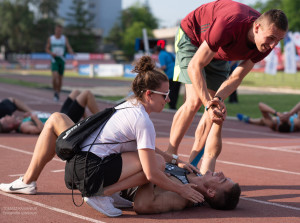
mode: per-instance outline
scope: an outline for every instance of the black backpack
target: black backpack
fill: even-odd
[[[116,111],[115,107],[110,107],[112,108],[107,108],[89,117],[88,117],[72,126],[63,132],[59,135],[56,141],[56,147],[55,149],[57,156],[63,160],[68,160],[72,159],[74,155],[81,151],[80,145],[89,135],[103,124],[104,125]]]

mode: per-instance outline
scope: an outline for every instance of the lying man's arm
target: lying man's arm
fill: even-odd
[[[139,188],[135,197],[134,202],[134,209],[136,213],[141,214],[153,214],[166,212],[173,211],[179,211],[189,206],[191,206],[191,202],[186,199],[175,193],[170,191],[166,191],[158,187],[153,185],[151,182],[140,187]]]

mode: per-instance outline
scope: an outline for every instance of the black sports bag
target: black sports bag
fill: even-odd
[[[63,160],[69,160],[76,154],[81,151],[80,144],[94,131],[101,125],[106,123],[115,112],[116,111],[115,107],[110,107],[112,108],[107,108],[89,117],[88,117],[72,126],[63,132],[59,135],[56,141],[56,148],[55,148],[57,156]]]

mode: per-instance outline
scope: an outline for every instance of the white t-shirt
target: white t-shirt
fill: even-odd
[[[135,100],[131,100],[124,103],[115,108],[118,109],[108,121],[102,130],[95,142],[90,151],[100,157],[104,157],[114,153],[122,153],[132,151],[137,151],[137,149],[151,149],[155,150],[155,141],[156,135],[155,131],[154,126],[150,118],[143,105]],[[87,151],[90,147],[89,145],[93,143],[102,126],[101,126],[91,134],[81,145],[82,151]],[[97,143],[115,143],[120,142],[119,144],[103,144],[97,145]]]

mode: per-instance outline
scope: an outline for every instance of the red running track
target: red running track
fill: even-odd
[[[236,210],[230,211],[219,211],[204,207],[193,208],[178,212],[153,215],[138,215],[131,209],[125,209],[123,216],[116,218],[109,218],[94,210],[85,204],[81,207],[75,207],[72,202],[71,193],[64,185],[64,162],[56,158],[48,164],[42,173],[38,181],[38,195],[19,195],[0,192],[0,222],[114,222],[201,222],[205,223],[234,222],[275,222],[285,223],[300,222],[300,133],[283,134],[275,133],[265,127],[252,126],[232,120],[225,120],[223,131],[223,150],[217,162],[216,171],[222,171],[228,176],[241,185],[242,191],[241,199]],[[1,155],[0,182],[11,182],[24,173],[30,161],[33,151],[37,136],[17,134],[0,134],[0,149]],[[60,106],[52,101],[52,92],[48,90],[27,88],[0,83],[0,99],[10,96],[17,97],[37,110],[52,112],[59,110]],[[162,113],[151,115],[157,132],[157,146],[164,149],[168,144],[169,131],[174,113],[166,111]],[[179,153],[182,158],[187,159],[193,143],[193,134],[200,117],[196,117],[191,127],[180,146]],[[98,101],[99,106],[103,108],[111,105]],[[80,194],[76,193],[75,198],[78,204],[81,200]],[[62,100],[68,95],[62,94]]]

